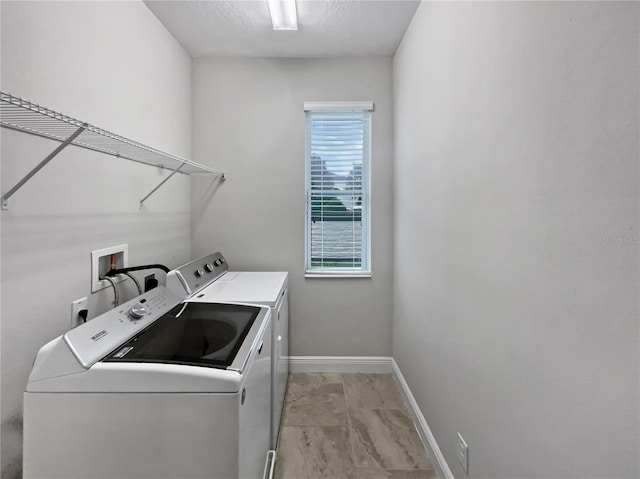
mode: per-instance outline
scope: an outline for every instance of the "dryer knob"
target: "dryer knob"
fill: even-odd
[[[194,273],[197,278],[199,278],[203,276],[204,275],[204,271],[201,269],[199,269],[194,272]]]
[[[135,303],[129,310],[128,314],[132,320],[136,320],[142,318],[147,312],[146,308],[141,304],[139,303]]]
[[[204,267],[207,272],[213,272],[214,270],[214,265],[210,263],[206,263]]]

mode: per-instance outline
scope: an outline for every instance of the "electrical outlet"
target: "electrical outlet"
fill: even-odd
[[[72,302],[71,307],[71,328],[75,328],[77,326],[84,323],[84,320],[80,317],[79,312],[82,310],[88,310],[88,299],[89,298],[85,297]]]
[[[111,258],[114,254],[115,260],[116,268],[123,268],[129,266],[128,259],[128,243],[120,245],[93,251],[91,253],[91,292],[93,293],[110,286],[110,282],[98,279],[111,269]],[[114,281],[119,282],[125,279],[121,276],[115,276]]]
[[[458,444],[457,453],[458,461],[461,465],[468,476],[469,473],[469,453],[468,446],[466,442],[463,438],[459,432],[458,434]]]
[[[152,273],[144,278],[144,291],[146,292],[151,290],[158,286],[158,281],[155,277],[155,274]]]

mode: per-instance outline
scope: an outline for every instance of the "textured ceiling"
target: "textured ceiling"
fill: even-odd
[[[273,31],[266,0],[210,0],[206,1],[176,0],[144,0],[148,7],[193,58],[205,56],[261,57],[337,57],[393,55],[420,1],[400,0],[297,0],[298,31]]]

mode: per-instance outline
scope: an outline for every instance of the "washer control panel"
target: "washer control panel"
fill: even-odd
[[[186,264],[168,273],[167,278],[167,288],[176,294],[191,295],[214,281],[229,269],[228,265],[224,257],[219,251]]]
[[[160,286],[131,300],[67,332],[64,336],[64,340],[82,366],[88,368],[102,358],[152,323],[181,302],[184,295],[180,296],[175,294],[164,287]]]

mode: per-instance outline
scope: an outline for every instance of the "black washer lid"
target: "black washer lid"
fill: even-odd
[[[255,306],[215,303],[194,303],[186,302],[180,304],[164,315],[143,331],[118,348],[103,360],[107,362],[135,362],[180,364],[219,368],[225,369],[231,365],[261,309]]]

